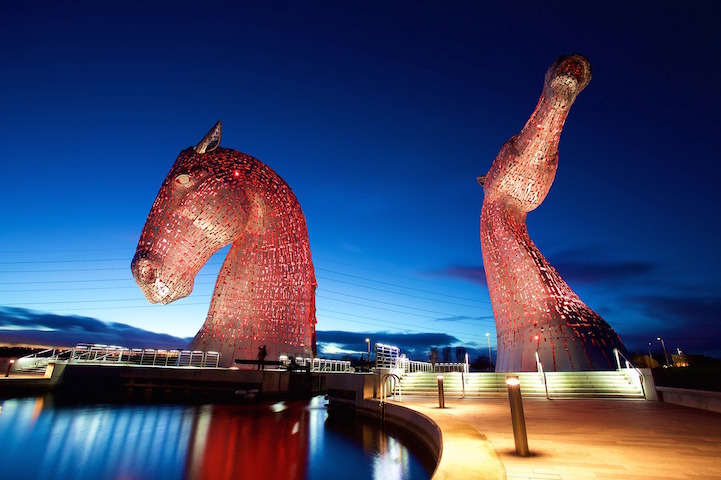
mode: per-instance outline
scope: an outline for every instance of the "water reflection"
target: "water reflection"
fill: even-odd
[[[114,479],[167,478],[183,478],[185,449],[190,437],[193,420],[192,408],[179,406],[165,406],[161,408],[129,406],[88,406],[69,408],[41,408],[43,399],[29,400],[5,400],[0,418],[0,437],[3,447],[0,451],[0,463],[5,467],[1,478],[76,478],[80,476]]]
[[[429,478],[432,466],[424,463],[407,446],[409,440],[382,432],[376,423],[341,415],[328,416],[322,396],[312,400],[253,405],[90,405],[54,406],[46,399],[13,399],[0,402],[0,479],[73,479],[80,478],[111,479],[277,479],[410,479]]]
[[[234,405],[220,405],[206,406],[197,416],[191,432],[192,442],[188,456],[187,472],[190,479],[272,478],[285,479],[304,479],[306,475],[309,415],[307,404],[294,402],[281,409],[272,406],[263,408],[242,409]],[[238,421],[240,415],[244,420]]]

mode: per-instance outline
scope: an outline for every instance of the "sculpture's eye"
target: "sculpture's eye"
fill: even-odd
[[[175,185],[180,186],[188,186],[191,182],[191,177],[187,174],[181,174],[176,177],[175,181]]]

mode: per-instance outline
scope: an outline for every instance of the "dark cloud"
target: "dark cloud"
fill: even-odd
[[[370,339],[372,344],[381,343],[399,347],[402,353],[412,360],[426,360],[431,347],[441,348],[447,346],[463,346],[467,348],[470,358],[474,359],[481,354],[487,356],[487,351],[480,349],[475,349],[461,342],[454,336],[443,333],[416,333],[412,334],[381,332],[355,332],[333,331],[317,331],[317,338],[319,355],[326,356],[334,356],[323,353],[324,347],[333,345],[343,350],[354,352],[359,355],[366,351],[366,338]]]
[[[674,350],[678,347],[689,353],[705,354],[716,357],[721,357],[721,298],[715,295],[682,297],[674,296],[652,296],[648,295],[629,297],[625,300],[654,320],[652,328],[645,327],[642,334],[638,327],[623,336],[625,342],[636,344],[640,350],[647,348],[650,340],[653,345],[656,338],[660,337],[664,339],[669,350]]]
[[[582,258],[572,258],[567,257],[558,259],[554,262],[549,260],[549,261],[564,279],[569,283],[585,284],[608,283],[615,283],[643,277],[656,271],[657,267],[649,263],[634,261],[613,260],[605,261],[591,261],[588,257]]]
[[[682,297],[666,296],[638,296],[628,297],[627,301],[638,304],[644,308],[650,316],[666,319],[682,318],[692,321],[706,321],[716,323],[721,319],[721,298],[713,295],[705,296],[686,296]]]
[[[66,316],[18,308],[0,307],[0,340],[7,343],[35,344],[53,346],[73,346],[79,343],[94,343],[110,345],[120,345],[130,348],[186,348],[191,339],[156,333],[119,323],[107,323],[93,318],[76,316]]]

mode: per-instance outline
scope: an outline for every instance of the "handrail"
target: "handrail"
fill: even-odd
[[[536,351],[535,354],[536,361],[537,367],[538,372],[542,375],[542,378],[545,390],[546,398],[550,399],[549,393],[548,390],[547,379],[545,371],[543,368],[538,351]]]
[[[385,401],[387,391],[386,386],[386,380],[393,380],[393,387],[391,391],[395,399],[396,386],[398,390],[399,400],[397,401],[401,402],[402,398],[401,383],[399,375],[389,373],[381,376],[380,385],[381,406]]]
[[[336,360],[316,358],[309,359],[304,359],[303,364],[308,365],[313,372],[350,372],[350,362],[346,360]]]
[[[622,369],[619,356],[624,358],[626,365],[626,369],[633,368],[637,373],[639,377],[639,381],[644,398],[646,397],[644,385],[644,376],[642,372],[629,361],[625,355],[618,350],[618,347],[613,349],[615,355],[617,366],[619,371]]]

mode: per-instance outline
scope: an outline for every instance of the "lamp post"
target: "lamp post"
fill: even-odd
[[[366,338],[365,341],[367,344],[367,348],[368,360],[370,363],[370,339],[368,338]]]
[[[493,364],[491,350],[490,338],[490,334],[486,332],[486,336],[488,341],[488,348],[489,358],[490,370],[493,371]]]
[[[663,339],[661,337],[657,337],[657,340],[661,342],[662,344],[663,349],[664,353],[664,357],[666,364],[667,367],[671,366],[669,364],[667,352],[665,347],[665,343]]]

